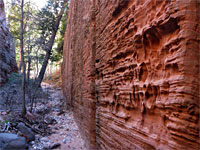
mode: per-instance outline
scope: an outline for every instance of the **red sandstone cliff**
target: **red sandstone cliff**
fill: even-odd
[[[71,0],[69,21],[65,37],[63,69],[63,84],[64,94],[68,103],[73,107],[74,113],[88,148],[92,150],[98,149],[115,150],[151,150],[155,149],[162,150],[197,150],[200,143],[199,134],[199,68],[199,33],[200,29],[199,20],[199,0],[104,0]]]
[[[5,13],[4,8],[4,4],[3,0],[0,0],[0,86],[5,82],[8,77],[9,74],[14,71],[17,71],[17,66],[15,58],[15,50],[12,36],[11,35],[7,26],[6,21]]]

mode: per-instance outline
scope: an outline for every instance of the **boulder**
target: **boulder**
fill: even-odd
[[[24,137],[19,137],[18,135],[9,133],[0,133],[0,149],[3,150],[25,150],[27,145],[26,141]]]
[[[32,133],[31,129],[24,125],[26,124],[23,123],[19,123],[16,128],[26,137],[27,141],[34,141],[35,140],[35,136],[33,132]]]

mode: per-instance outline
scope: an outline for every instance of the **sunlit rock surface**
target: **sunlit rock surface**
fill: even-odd
[[[13,39],[10,33],[6,23],[6,20],[4,8],[4,4],[3,0],[0,0],[0,86],[5,82],[8,77],[9,74],[14,71],[17,71],[17,66],[15,58],[15,51],[14,46]]]
[[[199,20],[199,0],[108,0],[71,0],[69,21],[65,37],[63,69],[63,87],[66,100],[73,108],[75,117],[76,118],[88,148],[92,150],[100,149],[111,150],[151,150],[155,149],[162,150],[173,150],[177,149],[184,150],[198,150],[200,141],[199,136],[199,70],[199,33],[200,29]]]

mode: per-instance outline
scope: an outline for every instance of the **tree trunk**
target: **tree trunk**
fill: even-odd
[[[47,67],[50,56],[50,52],[52,51],[46,51],[46,53],[43,63],[42,67],[39,73],[39,75],[36,81],[36,85],[37,87],[35,88],[39,87],[44,77],[45,72]]]
[[[36,74],[35,79],[38,75],[39,69],[39,63],[38,50],[40,49],[37,49],[36,54],[37,59],[36,66]]]
[[[18,66],[18,71],[21,72],[22,67],[22,63],[21,54],[19,59]],[[21,39],[20,38],[20,40],[21,40]]]
[[[31,90],[32,86],[31,88],[32,85],[30,83],[30,77],[31,63],[31,56],[30,55],[32,48],[30,45],[30,35],[29,33],[28,47],[28,61],[27,76],[27,83],[28,87],[27,85],[28,96],[31,102]]]
[[[23,37],[24,31],[23,26],[24,12],[23,13],[24,0],[21,0],[21,23],[20,27],[21,26],[20,36],[20,40],[21,56],[21,61],[23,69],[23,73],[22,86],[22,116],[24,117],[26,113],[26,107],[25,98],[25,94],[26,78],[26,70],[24,58],[23,43]]]
[[[30,79],[30,75],[31,65],[31,61],[30,54],[28,52],[29,57],[28,55],[28,63],[27,76],[27,81],[29,84]]]
[[[27,81],[29,85],[30,76],[31,64],[31,59],[30,55],[32,47],[30,45],[30,32],[29,34],[28,47],[28,63],[27,76]]]

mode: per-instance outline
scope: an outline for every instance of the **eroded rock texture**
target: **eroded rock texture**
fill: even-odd
[[[92,150],[98,149],[113,150],[152,150],[156,149],[161,150],[173,150],[177,149],[182,150],[198,150],[200,141],[199,136],[199,85],[199,33],[200,29],[199,20],[199,0],[89,0],[71,0],[70,13],[68,27],[66,32],[64,50],[63,75],[63,86],[64,92],[67,102],[73,106],[74,114],[84,137],[88,148]]]
[[[4,4],[3,0],[0,0],[0,86],[5,82],[8,77],[9,74],[14,71],[17,71],[17,66],[15,58],[15,51],[14,46],[13,39],[10,33],[6,23],[6,20],[4,8]]]

